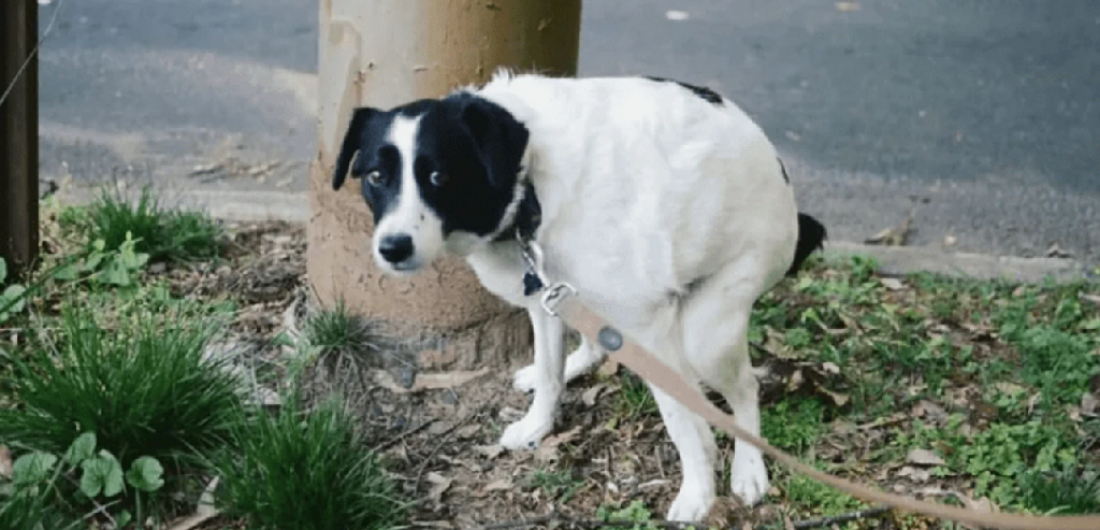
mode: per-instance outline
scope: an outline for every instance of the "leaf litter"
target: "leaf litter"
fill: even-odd
[[[969,441],[1000,420],[1004,406],[1016,406],[1024,421],[1047,409],[1040,388],[1011,376],[984,386],[966,366],[1019,365],[1020,353],[996,313],[1015,298],[1033,297],[1040,308],[1053,303],[1035,288],[1010,289],[999,297],[923,286],[923,279],[875,277],[861,284],[857,263],[838,268],[818,264],[800,278],[786,282],[763,299],[754,316],[753,359],[760,372],[762,413],[773,418],[778,405],[817,403],[814,415],[777,418],[789,430],[808,425],[806,434],[786,433],[809,444],[798,452],[804,461],[814,461],[841,476],[897,492],[933,498],[953,497],[975,510],[1004,509],[990,495],[974,495],[975,479],[956,468],[953,453],[968,444],[930,437],[928,429],[950,430]],[[557,427],[537,451],[506,452],[497,443],[503,428],[526,412],[530,398],[511,387],[511,374],[531,359],[517,354],[511,366],[494,366],[475,372],[450,373],[444,370],[416,376],[411,389],[396,382],[367,378],[349,392],[371,397],[357,414],[370,447],[390,444],[382,450],[407,499],[424,499],[415,506],[410,519],[443,528],[476,528],[495,522],[542,516],[552,512],[589,519],[602,507],[624,507],[638,500],[658,518],[669,507],[680,480],[680,464],[658,415],[649,411],[630,418],[616,416],[616,401],[628,399],[620,387],[627,371],[609,363],[569,384],[563,396]],[[260,343],[251,355],[284,374],[286,350],[269,344],[287,328],[287,315],[303,313],[305,246],[303,228],[279,223],[254,223],[232,226],[234,246],[228,267],[178,266],[157,273],[177,291],[210,298],[231,295],[243,301],[231,331],[242,340]],[[852,511],[863,505],[842,503],[827,487],[815,488],[777,466],[771,468],[773,488],[763,503],[753,508],[723,506],[714,513],[730,525],[787,524],[814,517]],[[1078,429],[1098,413],[1098,395],[1082,391],[1074,401]],[[1092,286],[1075,294],[1084,317],[1100,317],[1100,290]],[[916,516],[891,515],[910,527],[943,528],[936,521]],[[909,362],[910,349],[936,341],[951,345],[948,355],[926,346]],[[731,461],[733,441],[720,436],[717,443],[722,462]],[[203,529],[233,523],[203,511]],[[846,529],[874,528],[876,521],[846,523]],[[1027,318],[1034,323],[1045,313],[1033,308]],[[464,417],[483,418],[462,426],[455,420]],[[1082,456],[1100,461],[1099,447]],[[988,406],[997,414],[983,420],[982,407]],[[728,483],[719,482],[719,496],[728,495]],[[4,470],[4,455],[0,449],[0,475]]]

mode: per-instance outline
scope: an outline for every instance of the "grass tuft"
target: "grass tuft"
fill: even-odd
[[[234,445],[240,452],[222,452],[214,458],[220,478],[218,501],[226,513],[246,520],[250,528],[269,530],[332,530],[349,528],[376,530],[394,528],[403,518],[406,507],[399,499],[395,486],[385,474],[380,459],[366,448],[355,431],[351,418],[336,401],[328,401],[307,414],[297,396],[290,396],[278,412],[268,414],[262,411],[253,418],[240,422],[234,432]]]
[[[310,346],[318,349],[318,355],[322,356],[339,351],[356,351],[366,349],[372,349],[378,338],[376,330],[365,320],[349,311],[343,302],[339,300],[333,309],[319,311],[307,320],[304,327],[304,337]]]
[[[161,307],[156,311],[136,303],[132,311],[114,315],[110,322],[91,306],[78,309],[64,306],[53,341],[17,355],[4,354],[13,371],[4,389],[15,408],[0,409],[0,442],[15,448],[61,454],[81,433],[95,432],[99,446],[113,454],[126,470],[140,456],[154,457],[165,466],[170,489],[183,485],[192,472],[201,470],[202,461],[196,455],[224,446],[239,405],[241,384],[224,366],[224,361],[204,359],[205,350],[213,335],[213,326],[197,317],[185,318],[186,310]]]
[[[1049,515],[1092,514],[1100,514],[1100,472],[1094,471],[1080,475],[1071,470],[1042,474],[1036,472],[1025,475],[1021,481],[1021,489],[1024,493],[1023,504],[1036,513]]]
[[[214,258],[220,254],[223,231],[217,221],[201,212],[184,210],[170,210],[163,208],[147,186],[142,191],[136,204],[129,201],[119,193],[113,193],[104,189],[86,211],[86,218],[82,222],[77,215],[70,214],[69,224],[86,225],[91,241],[99,239],[104,241],[108,250],[118,248],[126,241],[128,232],[137,242],[135,251],[150,255],[150,261],[187,261]]]
[[[80,527],[77,521],[67,520],[47,503],[45,495],[40,492],[13,492],[9,497],[0,492],[0,528],[7,529],[54,530],[75,530]]]

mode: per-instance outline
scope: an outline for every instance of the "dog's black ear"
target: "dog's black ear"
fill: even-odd
[[[368,107],[362,107],[354,109],[348,128],[343,139],[341,149],[336,160],[332,183],[333,190],[339,190],[346,179],[352,161],[358,149],[369,118],[374,114],[375,109]]]
[[[480,98],[471,98],[461,110],[460,119],[471,135],[479,152],[480,157],[488,172],[491,183],[499,189],[507,190],[513,187],[528,142],[529,134],[528,129],[509,112],[498,105]]]

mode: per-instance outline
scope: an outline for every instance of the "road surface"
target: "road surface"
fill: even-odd
[[[912,215],[912,245],[946,245],[958,250],[1028,256],[1044,255],[1052,245],[1088,261],[1100,264],[1100,4],[1094,0],[864,0],[838,3],[825,0],[585,0],[580,65],[581,75],[642,74],[669,77],[712,87],[741,104],[779,145],[803,209],[825,220],[833,238],[858,242]],[[54,0],[39,13],[43,30],[60,4],[57,21],[41,52],[41,157],[44,176],[85,185],[116,178],[173,188],[306,190],[306,164],[314,152],[314,90],[317,59],[317,1],[311,0]]]

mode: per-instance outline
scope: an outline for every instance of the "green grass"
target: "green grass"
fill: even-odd
[[[402,520],[406,508],[395,485],[385,473],[380,460],[366,448],[356,433],[349,415],[333,400],[308,413],[292,395],[276,413],[257,412],[247,421],[239,422],[233,433],[233,445],[240,448],[239,452],[223,452],[214,458],[221,480],[216,500],[229,516],[242,517],[254,530],[333,530],[350,528],[376,530],[392,528]]]
[[[377,350],[375,344],[378,338],[377,330],[367,321],[361,317],[350,312],[341,300],[331,309],[318,311],[307,320],[304,326],[303,333],[305,339],[310,346],[318,349],[317,355],[325,355],[343,351]]]
[[[122,194],[104,188],[95,201],[85,208],[68,210],[59,218],[62,224],[85,232],[90,241],[102,240],[108,249],[117,249],[126,241],[128,233],[137,242],[135,250],[140,253],[148,254],[151,262],[166,261],[191,261],[218,257],[221,251],[223,230],[218,222],[205,214],[197,211],[167,209],[161,205],[158,199],[149,188],[144,188],[135,203],[126,199]]]
[[[615,397],[613,406],[617,420],[633,420],[643,416],[653,416],[659,414],[657,404],[645,382],[633,373],[625,371],[620,378],[620,388]]]
[[[761,409],[761,434],[771,444],[784,450],[801,452],[815,445],[825,428],[823,420],[824,407],[819,400],[812,398],[792,398],[781,401],[773,406]]]
[[[0,528],[6,529],[33,530],[76,530],[81,528],[78,521],[66,517],[59,513],[48,503],[45,495],[40,492],[21,492],[17,494],[8,495],[0,494]]]
[[[548,498],[560,503],[568,503],[573,497],[579,488],[584,485],[584,481],[574,477],[572,469],[561,470],[545,469],[536,469],[528,479],[528,486],[540,489],[547,494]]]
[[[194,474],[203,470],[200,454],[226,445],[241,396],[241,383],[227,371],[222,360],[203,360],[204,352],[214,334],[215,322],[194,315],[200,311],[189,304],[155,300],[130,299],[105,308],[90,300],[85,307],[64,307],[54,330],[44,334],[27,350],[3,355],[13,369],[1,386],[15,407],[0,410],[0,442],[17,450],[61,454],[83,432],[95,432],[99,446],[113,454],[126,470],[138,457],[151,456],[165,465],[169,489],[182,489]]]
[[[915,274],[888,285],[875,272],[874,263],[861,258],[829,263],[815,258],[808,272],[763,297],[753,317],[751,340],[807,363],[836,363],[852,403],[840,410],[800,396],[791,396],[762,410],[762,430],[771,443],[792,450],[811,461],[822,436],[832,431],[834,418],[850,424],[869,423],[909,409],[922,400],[936,403],[950,414],[946,424],[930,424],[926,418],[911,418],[891,428],[871,452],[878,465],[903,461],[908,450],[915,448],[935,450],[947,463],[933,470],[933,481],[943,480],[988,498],[1009,511],[1100,513],[1094,469],[1100,462],[1100,431],[1087,435],[1090,423],[1069,414],[1100,375],[1100,307],[1084,299],[1100,294],[1099,285],[1083,281],[1022,286],[1011,282],[950,279],[926,274]],[[804,508],[850,507],[813,494],[817,490],[792,478],[793,483],[780,484],[788,502]],[[867,463],[851,460],[837,467],[863,468]]]

